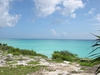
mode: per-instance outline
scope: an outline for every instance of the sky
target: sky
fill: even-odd
[[[100,31],[100,0],[0,0],[0,38],[24,38],[41,39],[95,39],[95,35],[94,37],[91,33],[99,35]]]

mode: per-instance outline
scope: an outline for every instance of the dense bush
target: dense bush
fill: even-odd
[[[4,44],[0,43],[0,51],[1,49],[4,53],[6,51],[8,53],[12,53],[14,55],[28,55],[37,56],[48,57],[42,54],[37,53],[33,50],[29,50],[23,49],[15,48],[11,46],[9,46],[6,44]]]
[[[72,53],[68,51],[55,51],[52,55],[52,59],[57,60],[58,60],[65,61],[63,60],[70,61],[74,61],[78,59],[77,55]]]
[[[99,64],[100,62],[96,60],[94,61],[96,62],[92,62],[95,60],[89,58],[80,58],[75,54],[72,53],[68,51],[55,51],[52,55],[52,59],[56,61],[57,62],[61,62],[66,61],[75,62],[81,65],[82,66],[93,66]]]

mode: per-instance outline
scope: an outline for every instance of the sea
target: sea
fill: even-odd
[[[82,58],[86,58],[90,55],[88,55],[92,50],[91,46],[95,43],[95,40],[81,39],[0,39],[0,43],[7,44],[10,46],[12,46],[16,48],[25,49],[33,50],[37,52],[38,53],[44,54],[45,55],[49,57],[50,58],[51,58],[54,51],[64,51],[66,50],[70,52],[78,55],[78,57]]]

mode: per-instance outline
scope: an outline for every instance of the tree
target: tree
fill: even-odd
[[[100,53],[94,53],[95,51],[100,50],[100,36],[93,34],[91,34],[97,37],[98,38],[94,41],[96,41],[95,44],[94,43],[91,47],[94,49],[88,54],[91,54],[90,57],[93,57],[94,61],[99,61],[100,63]],[[100,72],[100,70],[99,72],[100,66],[96,69],[95,74],[96,75]]]

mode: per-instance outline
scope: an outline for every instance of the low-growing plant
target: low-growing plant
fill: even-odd
[[[0,75],[26,75],[37,71],[44,66],[18,66],[14,67],[10,66],[11,67],[0,67]]]
[[[78,58],[78,56],[77,55],[72,53],[68,51],[55,51],[52,55],[52,59],[54,60],[58,60],[62,61],[66,60],[67,61],[72,61],[70,62],[77,60]]]
[[[35,61],[32,61],[27,64],[34,64],[35,65],[40,63],[37,61],[33,62]]]
[[[2,50],[4,52],[10,53],[14,55],[27,55],[36,56],[40,56],[44,58],[46,58],[48,57],[42,54],[38,53],[37,53],[33,50],[22,49],[11,47],[13,46],[7,46],[9,45],[0,43],[0,50]]]

